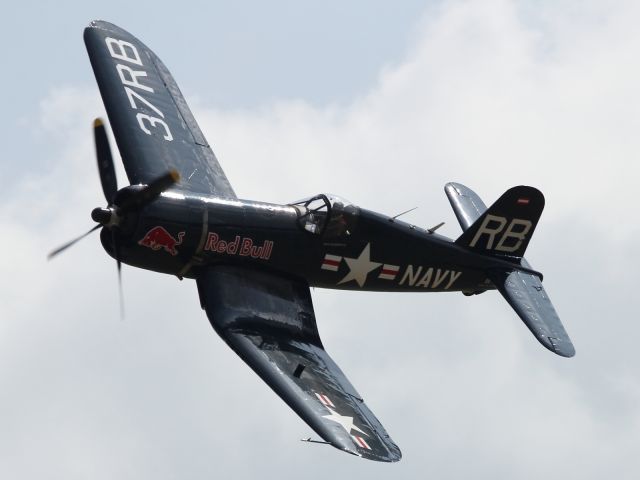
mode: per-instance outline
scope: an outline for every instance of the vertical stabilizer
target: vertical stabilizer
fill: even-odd
[[[454,243],[480,253],[501,257],[518,262],[523,256],[544,208],[544,197],[540,191],[532,187],[524,186],[517,186],[508,190],[492,205],[479,216],[474,221]],[[468,208],[460,210],[462,218],[458,217],[462,224],[467,224],[476,214],[469,206],[475,207],[478,213],[483,204],[475,194],[468,190],[473,195],[464,195],[457,198]]]

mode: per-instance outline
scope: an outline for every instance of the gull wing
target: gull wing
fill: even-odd
[[[230,266],[217,266],[204,271],[197,280],[201,302],[214,329],[237,354],[325,441],[339,449],[372,460],[391,462],[401,459],[401,452],[344,374],[324,349],[318,333],[309,288],[306,283],[272,274]]]
[[[148,183],[174,167],[181,175],[180,189],[228,198],[237,198],[233,190],[170,72],[156,55],[133,35],[114,25],[103,21],[94,21],[84,30],[84,39],[93,69],[128,177],[132,184]]]

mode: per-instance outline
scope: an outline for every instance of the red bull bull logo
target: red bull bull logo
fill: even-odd
[[[177,234],[177,239],[172,236],[166,229],[161,226],[156,226],[147,232],[143,238],[138,243],[139,245],[144,246],[156,251],[163,249],[168,253],[174,256],[178,254],[176,247],[182,244],[185,233],[184,231]]]

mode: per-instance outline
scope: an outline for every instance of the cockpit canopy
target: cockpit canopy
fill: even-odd
[[[328,238],[337,238],[350,235],[353,233],[356,226],[359,209],[348,201],[335,195],[329,194],[320,194],[291,204],[298,212],[298,222],[301,228],[310,233]]]

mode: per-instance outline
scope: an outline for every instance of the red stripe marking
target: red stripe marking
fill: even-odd
[[[527,205],[528,204],[530,200],[525,198],[521,198],[517,200],[517,204],[523,205]]]
[[[327,405],[334,407],[334,405],[332,401],[327,396],[323,394],[322,396],[324,399]]]
[[[381,274],[394,275],[396,275],[398,272],[398,270],[382,269]]]
[[[323,394],[316,393],[314,392],[317,397],[323,405],[328,406],[335,407],[333,403],[329,398],[329,397]]]
[[[331,260],[325,259],[322,264],[334,266],[338,266],[340,265],[340,261]]]
[[[362,437],[356,436],[354,435],[353,437],[356,442],[361,448],[365,448],[371,450],[370,446],[367,443]]]

